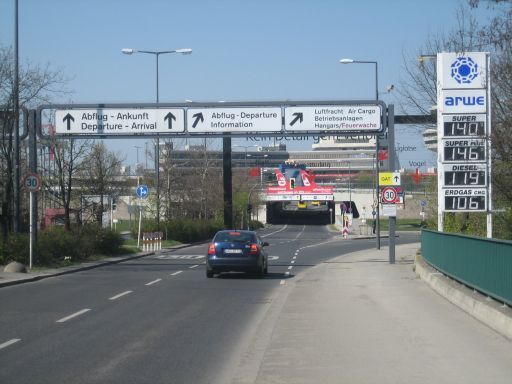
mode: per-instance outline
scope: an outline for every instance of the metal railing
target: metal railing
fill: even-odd
[[[422,230],[421,237],[421,250],[423,259],[436,269],[456,280],[504,303],[512,306],[512,241],[492,239],[426,230]]]

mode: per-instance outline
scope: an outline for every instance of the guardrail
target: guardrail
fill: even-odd
[[[512,305],[512,241],[492,239],[433,231],[424,229],[421,233],[421,251],[423,259],[436,269],[458,281],[508,305]]]

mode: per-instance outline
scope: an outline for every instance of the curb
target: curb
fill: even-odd
[[[426,263],[420,255],[417,254],[414,265],[416,274],[419,278],[427,283],[433,290],[458,307],[497,332],[506,338],[512,341],[512,309],[508,307],[499,305],[501,304],[481,294],[468,288],[464,285],[452,280]]]
[[[19,279],[14,279],[9,281],[1,282],[0,280],[0,288],[10,286],[42,280],[48,278],[79,272],[97,268],[105,266],[112,265],[124,262],[130,260],[134,260],[155,254],[155,251],[146,252],[135,254],[137,255],[123,257],[122,255],[119,259],[104,261],[97,262],[93,264],[87,265],[78,265],[75,267],[69,267],[69,269],[58,271],[51,273],[28,277],[24,277]],[[185,248],[196,244],[185,244],[183,245],[165,249],[172,250],[177,250]]]

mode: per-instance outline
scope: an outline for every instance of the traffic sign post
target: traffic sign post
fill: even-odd
[[[139,185],[136,189],[136,194],[139,199],[139,218],[138,233],[137,246],[139,249],[140,245],[141,231],[142,213],[142,209],[141,200],[148,198],[149,194],[149,190],[147,185]]]
[[[39,175],[35,173],[27,173],[23,178],[23,187],[30,192],[29,201],[29,220],[31,224],[30,227],[30,232],[29,255],[29,269],[32,269],[33,265],[34,252],[35,248],[35,238],[34,227],[32,224],[34,221],[34,209],[33,209],[35,202],[35,193],[40,190],[42,184],[41,179]]]

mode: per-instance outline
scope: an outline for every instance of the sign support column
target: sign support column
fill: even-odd
[[[395,170],[395,150],[394,123],[394,105],[390,104],[388,107],[388,156],[389,170],[394,173]],[[389,264],[395,264],[395,238],[396,216],[389,216]]]

